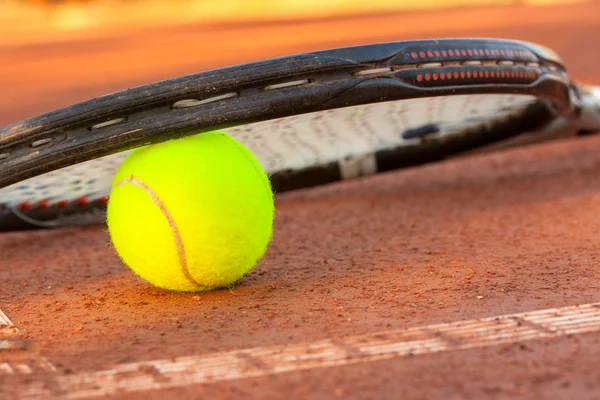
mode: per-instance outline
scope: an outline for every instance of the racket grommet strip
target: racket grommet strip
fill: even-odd
[[[353,72],[353,76],[360,76],[373,75],[389,73],[393,72],[392,68],[386,68],[378,68],[365,70],[354,73]]]
[[[418,68],[438,68],[442,67],[442,63],[438,62],[433,62],[429,63],[418,64],[417,67]]]
[[[37,140],[31,143],[30,145],[32,148],[36,148],[41,147],[50,143],[54,141],[54,138],[46,138],[38,140]]]
[[[262,88],[264,91],[281,89],[291,87],[303,86],[304,85],[310,84],[310,80],[308,79],[304,79],[302,80],[298,80],[280,83],[269,85]]]
[[[185,99],[177,101],[172,106],[173,109],[178,109],[189,108],[211,103],[239,96],[239,92],[233,92],[200,100],[196,99]]]
[[[113,119],[93,125],[87,129],[91,130],[89,131],[99,129],[110,126],[127,121],[127,118],[123,117],[121,118],[117,118]]]

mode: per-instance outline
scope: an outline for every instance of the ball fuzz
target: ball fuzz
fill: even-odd
[[[268,177],[252,153],[231,137],[221,132],[210,132],[145,147],[133,151],[120,166],[115,176],[107,209],[107,222],[113,244],[122,261],[142,278],[161,288],[178,291],[195,292],[230,286],[252,269],[265,252],[271,237],[274,212],[273,194]]]

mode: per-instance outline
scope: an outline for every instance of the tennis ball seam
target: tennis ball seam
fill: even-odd
[[[149,195],[154,204],[158,207],[160,212],[166,219],[173,234],[181,269],[186,279],[191,283],[201,289],[207,289],[203,285],[199,284],[192,276],[188,268],[184,244],[178,227],[174,219],[167,209],[165,204],[161,201],[159,196],[154,191],[151,187],[141,180],[133,175],[123,179],[117,183],[117,186],[122,186],[129,184],[139,187],[148,195]]]

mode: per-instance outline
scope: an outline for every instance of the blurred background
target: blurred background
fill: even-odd
[[[554,48],[564,57],[576,79],[599,82],[592,55],[597,53],[599,0],[242,0],[0,0],[0,126],[79,101],[145,83],[223,66],[296,53],[342,46],[433,37],[499,37],[534,41]]]
[[[9,31],[34,34],[45,32],[116,28],[126,28],[131,23],[150,25],[166,25],[187,22],[215,22],[266,19],[299,19],[381,12],[420,10],[494,5],[527,4],[574,3],[582,0],[413,0],[378,0],[372,1],[354,0],[155,0],[0,0],[0,24]]]

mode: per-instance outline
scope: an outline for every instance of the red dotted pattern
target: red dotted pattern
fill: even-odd
[[[427,72],[416,74],[416,82],[424,82],[443,80],[449,79],[460,80],[470,79],[471,80],[497,78],[509,79],[532,80],[538,78],[538,74],[535,70],[515,69],[488,69],[472,70],[448,72]]]
[[[19,209],[22,211],[26,211],[32,208],[33,206],[33,204],[29,201],[24,201],[20,203],[19,204]]]
[[[101,204],[106,204],[108,201],[108,196],[102,196],[94,200],[90,200],[89,196],[81,196],[73,201],[65,200],[60,200],[53,204],[52,205],[49,199],[42,199],[35,203],[27,200],[20,202],[17,206],[20,211],[27,211],[33,209],[33,208],[46,209],[52,206],[59,208],[65,208],[72,204],[75,204],[82,207],[90,204],[94,202]]]
[[[89,203],[89,200],[87,196],[82,196],[76,199],[76,204],[80,206],[84,206]]]
[[[412,51],[410,54],[413,59],[418,60],[425,60],[442,57],[456,57],[465,56],[473,57],[477,56],[505,58],[518,58],[529,59],[534,57],[532,53],[526,50],[519,49],[503,48],[451,48],[453,49],[435,50],[430,50]]]

